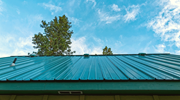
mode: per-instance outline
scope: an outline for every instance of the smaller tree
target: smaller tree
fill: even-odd
[[[112,55],[113,54],[110,47],[109,49],[106,45],[105,48],[103,50],[103,55]]]

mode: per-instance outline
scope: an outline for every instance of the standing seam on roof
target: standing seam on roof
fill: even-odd
[[[161,69],[159,69],[154,66],[155,64],[149,61],[150,62],[142,63],[146,61],[141,61],[142,62],[137,61],[130,58],[128,58],[136,62],[138,62],[144,65],[148,66],[156,70],[159,70],[160,72],[162,72],[162,73],[166,73],[166,74],[170,75],[169,77],[171,77],[172,75],[175,76],[176,78],[178,78],[178,76],[175,76],[174,74],[171,73],[168,73],[168,71],[165,71],[165,70],[168,70],[168,69],[164,69],[162,70],[163,67],[162,67],[162,65],[159,65],[161,67]],[[149,64],[146,64],[146,63],[150,63],[151,65],[153,65],[153,66],[151,66]],[[141,60],[141,58],[137,58]],[[143,59],[144,60],[144,59]],[[152,64],[151,63],[152,63]],[[163,71],[164,70],[164,71]]]

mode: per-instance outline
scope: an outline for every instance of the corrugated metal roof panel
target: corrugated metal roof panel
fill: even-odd
[[[180,80],[180,56],[178,55],[155,55],[151,54],[153,55],[147,55],[143,56],[137,55],[123,55],[101,56],[91,56],[87,57],[81,56],[55,56],[33,57],[12,57],[0,58],[0,80],[2,81],[6,81],[8,80],[13,81],[17,81],[44,80],[130,80],[128,79],[135,80],[156,80],[154,79],[161,80]],[[10,66],[14,59],[15,58],[17,58],[16,65],[11,67]]]

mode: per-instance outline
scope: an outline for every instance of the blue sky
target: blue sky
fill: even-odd
[[[59,0],[5,0],[0,0],[0,57],[15,55],[27,55],[28,52],[37,51],[37,50],[33,48],[32,37],[39,32],[43,32],[43,30],[40,26],[42,20],[50,21],[56,16],[61,16],[65,14],[72,23],[72,28],[70,29],[74,31],[71,39],[72,41],[71,49],[76,51],[76,54],[82,54],[86,53],[93,54],[102,54],[102,49],[106,46],[110,47],[115,54],[128,54],[144,52],[147,53],[160,53],[169,52],[175,54],[180,54],[180,1],[178,0],[102,0]]]

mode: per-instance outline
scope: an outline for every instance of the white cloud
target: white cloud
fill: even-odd
[[[126,23],[127,22],[131,20],[136,20],[136,17],[140,10],[140,5],[132,5],[126,8],[126,15],[124,15],[124,19]]]
[[[31,36],[24,38],[20,37],[14,44],[15,49],[14,50],[12,54],[13,55],[27,55],[27,53],[32,53],[34,49],[33,48],[32,40],[32,36]]]
[[[1,36],[0,39],[1,42],[0,43],[1,48],[0,51],[0,57],[5,57],[15,55],[27,55],[28,51],[29,52],[31,53],[34,49],[33,48],[32,40],[32,36],[31,35],[28,37],[22,38],[24,37],[19,37],[18,39],[12,36],[8,35],[4,36]]]
[[[164,49],[167,47],[163,44],[158,44],[160,45],[156,45],[156,47],[155,51],[159,53],[164,53],[166,51]]]
[[[176,54],[180,55],[180,50],[175,50],[175,54]]]
[[[33,46],[32,43],[32,37],[34,36],[28,36],[30,37],[23,38],[21,37],[19,38],[17,43],[16,44],[19,48],[23,48],[25,46]]]
[[[120,11],[121,9],[117,6],[119,5],[114,4],[111,6],[112,10],[116,11]]]
[[[4,31],[0,30],[0,33],[4,33],[5,34],[0,34],[0,57],[10,56],[15,55],[27,55],[28,52],[32,53],[33,51],[37,51],[37,49],[34,49],[33,46],[32,42],[32,38],[36,32],[38,33],[39,29],[38,31],[33,30],[34,27],[39,27],[39,24],[43,18],[41,15],[29,15],[28,17],[20,20],[15,21],[11,21],[15,23],[13,27],[12,28],[13,30],[9,32],[8,30]],[[21,22],[23,21],[28,22],[25,25]],[[37,24],[38,22],[38,26]]]
[[[76,51],[75,55],[76,54],[86,54],[84,53],[92,54],[102,54],[101,51],[102,53],[102,49],[101,46],[95,46],[91,47],[93,46],[89,47],[89,46],[86,42],[86,40],[87,42],[86,37],[82,37],[75,39],[76,38],[72,38],[71,50],[74,51]]]
[[[157,16],[148,23],[148,27],[152,28],[154,32],[158,34],[164,42],[165,41],[174,42],[177,47],[180,48],[180,19],[179,21],[180,17],[180,1],[178,0],[170,0],[166,1],[162,1],[158,3],[163,6],[163,9],[159,12],[158,16]]]
[[[94,0],[86,0],[86,2],[92,1],[90,2],[94,3],[93,6],[94,8],[96,5],[96,1]]]
[[[118,40],[119,41],[111,39],[106,39],[106,40],[95,37],[81,37],[79,38],[72,38],[71,41],[72,39],[71,49],[72,51],[76,51],[75,55],[76,54],[86,54],[84,53],[93,54],[102,54],[103,49],[106,45],[107,46],[112,50],[114,54],[124,53],[128,53],[127,52],[122,50],[123,43],[122,42]]]
[[[49,11],[53,11],[51,13],[52,15],[57,12],[62,11],[62,8],[58,6],[52,4],[46,3],[42,3],[42,4],[45,8],[49,8],[51,10]]]
[[[120,19],[120,15],[118,14],[119,15],[110,16],[108,13],[100,11],[101,10],[98,10],[98,14],[100,19],[100,21],[104,22],[103,21],[107,23],[105,24],[107,24],[111,23]]]

